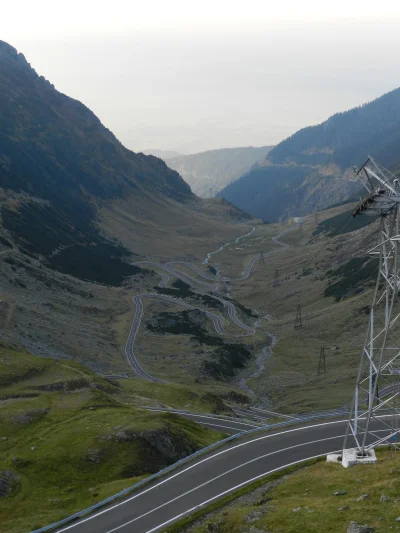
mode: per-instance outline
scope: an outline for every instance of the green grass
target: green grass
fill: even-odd
[[[252,237],[244,241],[241,250],[227,248],[214,260],[221,259],[220,270],[223,275],[237,275],[243,265],[261,249],[277,248],[270,239],[286,228],[293,230],[281,239],[291,247],[265,257],[265,264],[256,263],[248,280],[231,283],[230,296],[258,313],[260,327],[255,336],[248,337],[242,341],[252,348],[253,353],[259,353],[266,340],[265,332],[270,332],[278,338],[271,353],[263,362],[264,368],[257,379],[250,378],[246,384],[262,397],[267,397],[276,411],[282,411],[288,413],[316,411],[342,406],[350,401],[353,393],[355,375],[368,321],[368,310],[372,296],[369,280],[373,285],[375,274],[370,268],[372,261],[363,269],[364,259],[359,263],[348,261],[353,257],[363,257],[366,251],[375,244],[377,224],[371,224],[356,231],[331,237],[325,234],[313,235],[315,225],[313,215],[303,219],[303,235],[289,221],[282,224],[258,225]],[[346,205],[318,213],[320,221],[330,220],[348,210],[350,206]],[[334,288],[336,282],[342,283],[346,297],[337,302],[334,296],[324,297],[326,289]],[[321,346],[325,347],[327,374],[317,375],[318,360]],[[297,304],[301,304],[304,328],[294,330]],[[279,273],[280,283],[279,287],[273,287],[275,271]],[[245,373],[251,374],[252,362]],[[334,272],[334,276],[328,275],[329,271]]]
[[[2,390],[0,417],[0,471],[10,470],[19,476],[15,490],[8,496],[0,500],[0,531],[10,533],[22,533],[58,520],[107,497],[157,471],[187,455],[222,438],[222,434],[205,429],[195,423],[172,414],[151,413],[137,408],[124,400],[129,397],[132,403],[139,400],[134,392],[99,377],[77,363],[61,362],[32,356],[3,346],[0,350],[0,371]],[[171,450],[157,448],[159,435],[167,435],[173,443]]]
[[[265,486],[265,491],[259,490],[252,496],[249,492],[261,486],[259,482],[242,490],[239,494],[230,495],[225,501],[218,502],[212,507],[200,512],[202,516],[211,511],[217,511],[189,530],[193,533],[202,533],[216,530],[220,533],[236,533],[249,530],[251,525],[258,529],[272,533],[332,533],[345,532],[351,520],[372,526],[380,533],[398,529],[396,519],[400,514],[398,501],[400,486],[399,478],[400,468],[400,455],[388,450],[379,450],[378,461],[375,465],[361,466],[345,469],[341,465],[319,461],[310,466],[298,465],[290,471],[281,471],[278,476],[265,478],[262,483],[266,484],[280,477],[280,482],[274,486]],[[169,533],[187,532],[186,526],[194,522],[189,518],[185,524],[181,522],[168,529]],[[247,496],[225,507],[227,503],[246,493]],[[341,496],[333,496],[333,492],[346,490],[348,494]],[[380,497],[383,493],[391,499],[386,502],[380,502]],[[368,494],[370,498],[360,501],[356,501],[362,494]],[[259,512],[254,522],[248,522],[255,512]],[[348,510],[337,510],[342,507],[348,507]],[[292,511],[300,507],[298,512]]]
[[[237,392],[230,386],[219,383],[205,383],[195,386],[170,383],[163,384],[155,383],[151,383],[138,379],[133,379],[129,380],[120,380],[121,390],[118,395],[125,402],[140,402],[141,405],[158,405],[175,408],[185,408],[194,412],[201,412],[221,414],[226,413],[231,413],[230,409],[225,406],[224,399],[238,403],[247,403],[250,399],[245,395]]]

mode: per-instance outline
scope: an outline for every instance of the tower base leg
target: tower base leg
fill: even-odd
[[[352,449],[347,449],[343,450],[342,455],[342,463],[343,467],[347,468],[355,465],[362,464],[372,464],[377,462],[377,458],[374,449],[370,449],[366,451],[364,456],[361,455],[356,447]]]

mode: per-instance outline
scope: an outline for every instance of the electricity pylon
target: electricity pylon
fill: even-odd
[[[294,327],[294,329],[302,328],[303,326],[301,310],[301,305],[297,305],[296,313],[296,317]]]
[[[275,270],[275,276],[274,280],[273,285],[274,288],[278,287],[280,284],[279,274],[279,270],[277,270],[279,269]]]
[[[378,244],[370,250],[369,254],[379,258],[378,274],[374,292],[364,346],[362,350],[355,388],[354,396],[343,446],[342,463],[346,466],[357,463],[376,461],[373,448],[384,443],[389,443],[398,448],[400,447],[400,430],[399,426],[400,404],[400,348],[396,338],[396,331],[400,314],[399,291],[400,284],[398,252],[399,246],[399,218],[400,186],[398,178],[370,158],[357,173],[369,193],[356,207],[353,216],[364,215],[379,217],[380,221]]]
[[[324,347],[321,347],[320,352],[318,368],[317,373],[318,375],[324,373],[326,373],[326,368],[325,351]]]
[[[299,234],[299,236],[302,237],[303,235],[303,224],[301,221],[299,224],[299,230],[298,228]]]
[[[314,216],[314,225],[317,226],[318,226],[319,222],[319,215],[317,211],[315,211]]]
[[[259,263],[259,264],[263,264],[265,263],[264,260],[264,252],[260,252]]]

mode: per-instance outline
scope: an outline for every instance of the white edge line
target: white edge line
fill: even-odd
[[[208,422],[199,422],[200,425],[206,426],[210,426],[211,428],[216,427],[227,429],[230,429],[240,433],[246,430],[235,427],[237,428],[221,425],[215,424]]]
[[[129,525],[136,521],[141,519],[164,507],[209,484],[221,478],[226,475],[231,473],[250,464],[270,456],[278,454],[296,448],[330,440],[344,437],[346,435],[339,435],[308,442],[299,444],[282,449],[279,449],[257,457],[250,460],[240,465],[236,466],[201,484],[172,499],[137,517],[113,529],[107,531],[106,533],[112,533]],[[243,483],[251,483],[252,480]],[[161,525],[156,527],[162,527]]]
[[[220,498],[226,494],[236,490],[247,484],[249,484],[259,479],[275,472],[306,461],[333,453],[340,453],[340,449],[335,451],[327,452],[306,458],[281,466],[257,476],[225,491],[180,514],[148,531],[145,533],[152,533],[169,524],[207,505],[216,499]],[[340,438],[344,436],[335,436],[324,439],[320,439],[309,443],[302,444],[287,448],[284,450],[278,450],[270,454],[266,454],[267,456],[280,451],[285,451],[292,448],[300,446],[328,440],[335,438]],[[124,526],[121,526],[113,530],[108,531],[107,533],[111,533]],[[378,431],[384,431],[383,429]]]
[[[309,460],[327,455],[327,453],[323,453],[296,461],[274,469],[267,472],[261,474],[257,476],[225,491],[186,511],[159,525],[152,529],[147,531],[146,533],[152,533],[173,522],[207,505],[213,501],[224,496],[225,495],[234,491],[261,478],[271,474],[275,472],[306,461]],[[333,452],[327,452],[330,453],[335,453]]]
[[[226,422],[236,423],[239,425],[243,425],[248,426],[254,428],[263,427],[255,424],[250,424],[233,419],[228,419],[215,417],[204,415],[196,414],[188,412],[163,409],[150,408],[149,411],[153,412],[157,412],[177,414],[183,416],[191,417],[204,418]]]
[[[333,424],[346,423],[348,420],[341,420],[339,421],[334,421],[291,429],[277,433],[273,433],[259,437],[226,449],[211,455],[200,461],[195,463],[171,476],[168,477],[159,483],[116,504],[75,523],[60,530],[59,533],[69,530],[114,509],[131,501],[162,485],[172,479],[188,471],[213,458],[246,445],[265,439],[296,431],[301,431]]]

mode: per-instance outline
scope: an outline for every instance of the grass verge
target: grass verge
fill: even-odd
[[[182,526],[168,531],[198,533],[213,531],[220,533],[238,533],[244,531],[267,531],[271,533],[345,533],[351,521],[361,524],[368,524],[377,533],[381,533],[400,529],[398,519],[400,514],[399,501],[399,490],[400,456],[392,450],[377,450],[378,462],[373,465],[366,465],[345,469],[340,465],[326,462],[322,458],[311,463],[302,463],[292,470],[279,472],[280,482],[276,484],[266,484],[278,478],[265,478],[261,484],[254,486],[244,494],[234,495],[225,502],[220,502],[213,509],[218,511],[202,520],[198,520],[210,511],[209,507],[197,518],[197,523],[187,529]]]

